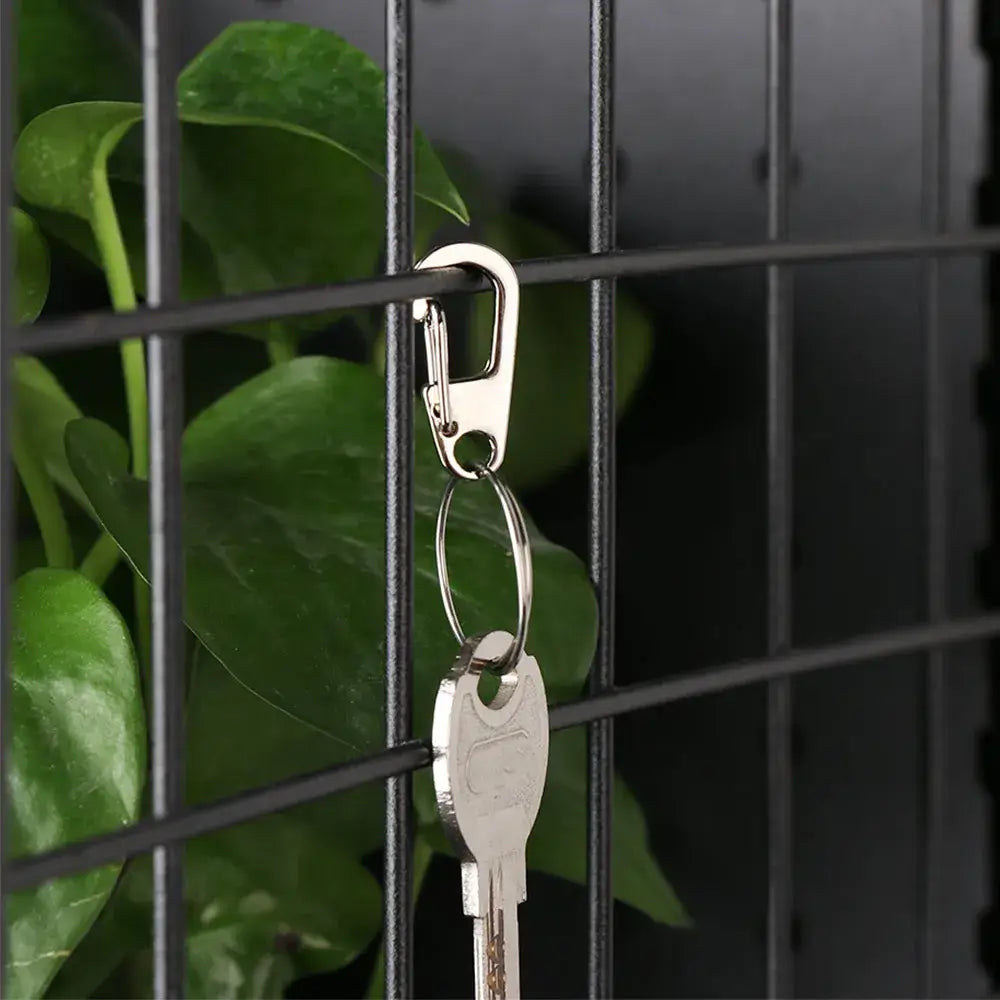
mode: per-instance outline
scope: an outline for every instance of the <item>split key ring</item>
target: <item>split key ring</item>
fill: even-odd
[[[477,479],[487,479],[496,494],[502,508],[509,534],[514,562],[518,596],[518,611],[517,628],[512,642],[506,654],[488,668],[494,673],[502,675],[516,668],[524,652],[530,619],[533,594],[533,575],[530,542],[524,517],[516,498],[503,480],[487,466],[479,466]],[[449,478],[442,497],[436,525],[435,548],[439,586],[446,616],[458,643],[464,645],[466,638],[457,614],[451,589],[447,564],[446,543],[447,522],[455,489],[461,480],[457,478]]]

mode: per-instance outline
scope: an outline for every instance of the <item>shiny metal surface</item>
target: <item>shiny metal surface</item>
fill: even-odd
[[[435,404],[435,415],[438,420],[438,427],[441,434],[447,437],[454,436],[458,428],[451,417],[451,395],[448,390],[449,348],[446,318],[441,304],[435,300],[426,300],[426,310],[423,321],[424,325],[428,367],[431,386],[436,390],[438,385],[444,388],[439,394],[439,402]]]
[[[496,293],[493,340],[489,361],[481,373],[470,378],[451,380],[448,370],[447,330],[442,309],[436,299],[418,298],[413,301],[413,317],[424,327],[430,382],[422,391],[435,443],[442,462],[453,475],[469,480],[479,478],[478,471],[466,468],[458,461],[455,452],[458,441],[469,433],[483,434],[490,441],[491,455],[485,466],[494,473],[500,468],[505,454],[511,395],[515,365],[519,301],[519,285],[513,267],[505,257],[491,248],[474,243],[456,243],[434,250],[416,265],[416,269],[455,267],[471,267],[483,273],[490,281]]]
[[[492,672],[503,674],[512,669],[520,660],[526,644],[533,597],[533,572],[529,537],[523,514],[515,497],[503,480],[487,468],[481,466],[478,477],[488,481],[494,489],[502,507],[510,538],[518,592],[518,614],[517,631],[508,650],[502,653],[489,665]],[[439,586],[446,616],[453,633],[460,644],[467,642],[460,623],[452,594],[447,563],[446,542],[447,520],[458,479],[450,479],[443,493],[436,525],[435,547]]]
[[[517,919],[517,905],[526,898],[525,847],[542,799],[548,758],[548,714],[544,684],[535,658],[522,654],[514,669],[501,676],[499,689],[490,703],[484,704],[477,692],[481,674],[510,648],[513,638],[507,632],[498,631],[466,640],[448,676],[441,682],[435,706],[432,732],[434,785],[441,820],[462,864],[463,911],[474,919],[474,957],[477,1000],[511,1000],[520,996]]]

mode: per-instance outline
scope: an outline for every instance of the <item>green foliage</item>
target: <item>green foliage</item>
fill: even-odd
[[[345,756],[373,750],[382,743],[384,544],[384,415],[381,380],[370,368],[311,356],[273,368],[235,390],[196,418],[184,436],[187,620],[194,633],[238,680],[272,705],[338,740]],[[546,542],[535,531],[533,538],[535,598],[531,643],[553,688],[578,686],[588,671],[595,640],[594,602],[583,565],[568,552]],[[449,562],[467,628],[473,633],[512,618],[515,608],[514,575],[505,526],[489,487],[463,489],[454,503],[449,532]],[[454,657],[454,645],[441,608],[434,565],[433,528],[446,475],[434,453],[425,424],[418,424],[415,499],[415,711],[419,726],[426,731],[443,667]],[[148,486],[127,474],[127,446],[108,428],[93,420],[71,424],[66,437],[71,465],[103,523],[144,576],[148,568]]]
[[[275,708],[234,678],[203,646],[196,649],[189,691],[187,792],[192,802],[206,802],[335,764],[344,758],[344,748],[337,740]],[[383,834],[384,787],[380,784],[367,784],[329,800],[298,807],[293,814],[308,821],[331,846],[361,858],[381,847]]]
[[[89,504],[75,476],[69,469],[64,442],[64,432],[68,423],[82,416],[81,412],[51,372],[36,358],[23,356],[15,359],[12,372],[13,391],[15,400],[14,420],[25,436],[32,451],[44,464],[48,475],[82,507],[89,509]]]
[[[210,794],[223,794],[372,751],[381,744],[383,719],[381,654],[384,526],[383,417],[378,378],[367,368],[323,358],[305,358],[270,370],[219,401],[190,425],[184,442],[188,625],[240,684],[229,682],[210,658],[201,658],[193,687],[192,738],[198,746],[191,778],[200,792],[202,759],[210,760]],[[595,641],[595,607],[581,563],[533,532],[536,598],[531,641],[553,691],[577,689],[590,665]],[[452,578],[473,632],[511,616],[515,594],[505,530],[488,490],[473,486],[457,495],[449,538]],[[425,427],[419,423],[416,466],[415,712],[419,731],[426,735],[443,664],[454,654],[440,608],[433,561],[433,527],[444,476]],[[71,464],[104,524],[142,573],[147,574],[147,486],[128,475],[125,442],[97,421],[79,421],[67,433]],[[572,736],[554,739],[546,795],[529,858],[536,867],[582,883],[585,878],[585,797],[583,745]],[[622,785],[619,844],[629,877],[621,880],[619,896],[667,923],[682,922],[682,912],[648,852],[641,814]],[[362,853],[378,845],[382,795],[367,794],[335,812],[350,815],[344,835]],[[316,810],[313,819],[337,838],[335,819]],[[266,759],[266,775],[246,773]],[[423,811],[435,824],[433,801]]]
[[[110,199],[107,174],[107,161],[117,145],[135,123],[141,120],[141,105],[129,102],[91,101],[54,107],[38,116],[23,129],[16,148],[15,177],[18,194],[31,204],[75,215],[95,225],[101,221],[97,213],[106,210],[103,201]]]
[[[189,424],[184,443],[187,622],[194,636],[187,709],[187,790],[191,803],[205,802],[379,749],[383,741],[384,383],[374,369],[314,356],[275,366],[217,400]],[[188,299],[339,281],[376,274],[384,230],[384,77],[368,57],[331,32],[283,22],[246,22],[227,29],[182,71],[177,89],[182,135],[182,293]],[[97,0],[21,0],[21,132],[15,154],[16,188],[32,214],[14,209],[17,318],[30,324],[47,301],[50,257],[40,229],[102,269],[114,308],[133,308],[146,287],[136,45]],[[144,716],[131,640],[112,603],[80,573],[49,568],[29,571],[16,584],[12,652],[11,847],[16,854],[42,850],[135,820],[144,776]],[[350,963],[380,930],[380,889],[361,861],[383,843],[383,788],[373,785],[192,842],[186,850],[189,995],[250,998],[279,995],[296,975]],[[94,532],[86,517],[63,517],[66,500],[108,531],[80,566],[102,581],[123,549],[137,580],[134,633],[142,637],[148,538],[143,350],[134,342],[123,351],[130,440],[83,414],[52,372],[34,357],[14,363],[13,451],[48,566],[73,565],[79,528]],[[9,911],[8,990],[15,996],[143,995],[148,991],[150,896],[148,860],[52,883],[14,898]],[[526,289],[507,469],[521,487],[542,482],[581,456],[586,440],[586,289]],[[589,669],[596,629],[593,597],[580,561],[532,530],[536,598],[531,641],[554,699],[574,695]],[[490,491],[470,484],[457,494],[449,534],[449,558],[459,609],[470,633],[513,621],[515,598],[507,533]],[[418,418],[415,503],[415,724],[426,735],[438,682],[456,652],[437,595],[432,530],[445,475]],[[583,733],[555,735],[545,798],[528,853],[531,867],[579,882],[585,878],[585,773]],[[615,887],[619,897],[665,924],[687,919],[650,850],[640,809],[620,779],[616,787]],[[415,135],[415,181],[419,243],[449,216],[467,223],[466,205],[426,138]],[[515,258],[572,251],[561,237],[493,208],[483,237]],[[648,358],[651,331],[635,305],[619,296],[619,404],[626,405]],[[436,820],[427,771],[416,775],[423,866],[429,845],[447,851]],[[314,316],[247,331],[272,337],[272,355],[295,352],[296,336],[330,321]],[[483,296],[475,307],[469,351],[485,355],[493,316]],[[21,567],[39,562],[38,537],[31,531],[18,545]]]
[[[131,182],[117,180],[111,177],[110,188],[118,224],[124,241],[133,285],[139,296],[145,296],[146,264],[144,202],[143,188]],[[221,289],[213,254],[186,222],[181,224],[181,292],[183,298],[191,300],[219,296]],[[89,222],[75,215],[36,206],[31,208],[42,229],[53,239],[69,247],[96,267],[102,268],[102,258]]]
[[[317,828],[296,815],[279,814],[189,842],[185,851],[185,889],[187,900],[187,996],[239,1000],[280,996],[305,962],[333,971],[354,960],[378,932],[381,924],[381,894],[375,878],[350,854],[330,843]],[[148,992],[152,895],[152,871],[148,856],[131,863],[88,939],[67,962],[48,995],[69,998],[88,995],[113,975],[120,986],[123,980],[140,996]]]
[[[29,122],[40,113],[56,105],[99,98],[126,100],[138,99],[141,95],[140,67],[136,49],[125,28],[109,9],[98,0],[21,0],[18,6],[19,48],[18,69],[18,110],[21,123]]]
[[[385,173],[385,77],[369,57],[329,31],[275,21],[239,23],[227,29],[185,68],[179,83],[179,105],[186,120],[217,124],[271,126],[325,140],[377,173]],[[415,194],[467,222],[466,207],[427,140],[418,133],[415,140]]]
[[[73,565],[74,555],[70,534],[54,484],[62,478],[64,484],[73,479],[66,464],[62,435],[66,422],[80,415],[52,375],[35,358],[18,357],[11,368],[11,383],[14,395],[10,436],[12,456],[24,491],[35,513],[46,565],[68,569]],[[34,221],[20,209],[13,208],[13,220],[15,317],[22,323],[31,323],[41,311],[48,295],[50,272],[48,249]]]
[[[40,568],[21,577],[14,590],[9,714],[15,726],[7,757],[9,799],[7,813],[9,850],[13,856],[35,853],[111,830],[137,819],[145,771],[145,723],[132,644],[122,618],[99,589],[77,573]],[[7,991],[13,997],[38,996],[95,919],[114,887],[119,867],[111,866],[51,882],[9,898],[6,914],[9,944],[4,971]]]
[[[369,943],[381,927],[381,893],[373,876],[349,855],[333,847],[309,824],[287,816],[274,816],[193,843],[188,849],[190,910],[194,919],[189,931],[190,993],[195,996],[246,998],[279,994],[295,975],[293,959],[312,952],[311,960],[332,971],[352,961]]]
[[[20,357],[14,360],[12,375],[13,391],[15,399],[14,418],[29,443],[32,453],[40,458],[53,480],[82,504],[86,503],[84,496],[68,467],[63,440],[65,424],[83,415],[49,370],[36,358]],[[15,269],[14,288],[16,300],[15,313],[19,323],[31,323],[43,309],[49,290],[49,258],[44,239],[31,217],[16,207],[13,212],[15,235]]]
[[[192,299],[219,291],[233,294],[362,277],[374,272],[384,232],[384,190],[378,178],[384,173],[384,76],[369,58],[330,32],[282,22],[245,22],[231,26],[181,73],[178,86],[180,119],[185,123],[182,163],[182,213],[189,229],[211,253],[214,263],[210,276],[204,267],[185,267],[185,294]],[[142,287],[142,230],[127,232],[117,221],[109,178],[109,159],[142,116],[141,104],[91,101],[58,107],[35,119],[23,132],[14,155],[17,192],[35,206],[79,217],[93,227],[96,253],[111,278],[128,266],[133,287]],[[466,221],[466,208],[425,137],[416,134],[415,195],[425,203]],[[141,160],[127,141],[110,168],[111,174],[133,183],[141,180]],[[284,331],[316,327],[316,319],[273,325]],[[86,235],[70,229],[72,241],[93,257]],[[188,236],[185,255],[201,253],[201,246]],[[55,221],[54,231],[66,235],[68,226]]]
[[[18,323],[31,323],[38,315],[44,306],[48,293],[50,272],[48,250],[41,234],[31,217],[15,206],[13,213],[15,264],[14,286],[15,298],[15,317]]]

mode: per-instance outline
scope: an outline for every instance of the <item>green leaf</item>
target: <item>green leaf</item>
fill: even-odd
[[[144,198],[142,188],[128,182],[111,180],[111,191],[117,217],[128,253],[128,259],[133,285],[139,295],[145,295],[146,265]],[[219,296],[223,293],[214,258],[209,248],[185,222],[181,227],[181,294],[183,299],[190,300]],[[90,224],[80,217],[63,212],[35,207],[38,223],[50,237],[63,243],[98,268],[102,268],[102,260]]]
[[[585,732],[581,727],[551,734],[549,767],[543,801],[528,847],[528,863],[530,867],[582,884],[586,883],[586,808],[587,796]],[[641,808],[621,777],[616,775],[613,805],[613,883],[615,896],[662,923],[675,926],[685,926],[690,922],[683,906],[667,881],[650,849],[645,821]]]
[[[278,995],[294,976],[293,956],[310,952],[309,962],[332,971],[349,963],[372,941],[381,928],[381,895],[377,882],[364,867],[307,824],[285,815],[271,817],[193,843],[189,850],[189,898],[193,921],[189,934],[190,995],[209,997],[254,997]]]
[[[32,357],[20,356],[13,359],[11,379],[14,398],[15,441],[26,446],[34,458],[40,461],[49,477],[68,493],[85,510],[90,510],[89,503],[69,468],[64,447],[65,424],[83,415],[54,376],[40,361]],[[48,294],[50,272],[47,246],[33,219],[18,208],[13,208],[15,236],[15,293],[17,298],[15,313],[19,323],[30,324],[42,310]]]
[[[18,323],[25,324],[33,322],[42,310],[48,295],[50,275],[50,266],[47,246],[33,219],[21,209],[14,207],[12,211],[13,218],[15,270],[14,276],[15,318]]]
[[[14,162],[15,184],[21,197],[32,204],[74,215],[94,224],[94,201],[108,185],[107,164],[109,156],[121,140],[142,117],[142,105],[128,102],[92,101],[56,107],[38,116],[22,132],[15,149]]]
[[[14,359],[12,370],[13,391],[15,400],[14,419],[33,453],[41,459],[49,476],[86,511],[91,511],[90,504],[68,464],[64,441],[65,429],[68,423],[81,417],[82,413],[55,377],[42,362],[32,357],[22,356]]]
[[[220,291],[233,294],[362,277],[375,272],[384,229],[384,76],[369,58],[332,33],[307,26],[277,22],[247,22],[231,26],[182,73],[179,82],[179,113],[183,122],[182,215],[211,253],[216,267],[203,288],[186,281],[184,292],[193,297]],[[125,138],[143,114],[140,104],[86,101],[58,108],[36,119],[23,132],[15,152],[15,176],[18,193],[32,205],[77,216],[92,225],[103,255],[115,222],[107,173],[130,182],[141,180],[141,156]],[[465,220],[465,207],[425,138],[416,135],[415,194],[422,203]],[[132,270],[139,266],[141,240],[125,232]],[[326,320],[294,320],[304,330]],[[109,155],[120,150],[109,169]]]
[[[58,105],[97,99],[134,100],[141,96],[141,69],[136,46],[124,27],[104,3],[94,0],[21,0],[18,12],[19,43],[17,88],[20,122],[25,125],[42,112]]]
[[[31,358],[15,357],[11,373],[15,399],[12,410],[11,453],[24,493],[33,512],[44,548],[46,564],[56,567],[74,566],[74,553],[61,503],[52,482],[54,474],[68,473],[62,437],[67,409],[73,410],[73,404],[54,378],[40,363]],[[48,294],[50,267],[47,246],[31,217],[16,207],[13,211],[15,316],[20,323],[31,323],[42,310]]]
[[[252,379],[206,410],[188,428],[184,446],[188,624],[210,651],[244,684],[263,699],[332,737],[344,758],[382,745],[384,602],[384,412],[382,380],[366,368],[322,358],[302,358]],[[514,575],[506,527],[490,490],[483,483],[458,492],[449,528],[450,569],[460,608],[470,633],[513,622],[515,604]],[[578,685],[589,669],[596,633],[593,593],[579,559],[533,533],[535,583],[531,646],[554,687]],[[456,651],[441,608],[434,565],[433,529],[445,477],[422,419],[418,426],[415,501],[415,696],[418,728],[426,732],[439,679]],[[103,522],[141,573],[147,571],[147,486],[126,473],[126,446],[113,431],[94,421],[77,421],[66,430],[71,465]]]
[[[215,255],[222,292],[234,294],[366,277],[375,273],[384,230],[384,193],[370,169],[332,145],[278,127],[186,125],[184,131],[187,154],[183,211],[190,224]],[[283,323],[309,329],[328,321],[312,316]]]
[[[369,57],[332,32],[304,25],[275,21],[247,21],[230,26],[187,66],[178,83],[179,104],[185,120],[234,125],[262,124],[324,140],[380,175],[385,172],[385,75]],[[414,140],[415,194],[466,222],[468,218],[465,206],[427,140],[418,132]]]
[[[134,879],[151,880],[148,857],[144,855],[125,864],[109,900],[83,939],[59,969],[45,994],[47,1000],[77,1000],[81,998],[107,995],[102,988],[130,956],[149,950],[152,927],[152,914],[143,912],[130,898],[135,891],[132,885]],[[149,996],[152,980],[151,973],[134,996]]]
[[[192,803],[208,802],[335,764],[343,758],[343,746],[321,730],[303,724],[260,698],[232,676],[212,655],[199,645],[195,653],[188,699],[187,734],[188,751],[187,794]],[[379,782],[296,808],[288,813],[320,832],[327,843],[341,848],[357,858],[381,848],[384,829],[384,788]]]
[[[373,876],[357,861],[308,824],[286,812],[189,842],[185,854],[185,890],[187,917],[187,995],[196,999],[280,997],[303,962],[331,972],[351,962],[375,937],[381,926],[381,892]],[[152,874],[148,856],[130,864],[115,894],[83,944],[68,961],[53,986],[50,996],[71,998],[90,994],[125,962],[120,974],[135,991],[149,989],[149,930],[152,918]]]
[[[10,716],[12,731],[7,759],[9,788],[8,837],[12,856],[32,854],[111,830],[137,819],[145,770],[145,729],[134,653],[125,623],[100,590],[76,572],[44,569],[30,572],[15,584],[12,615]],[[64,959],[87,931],[112,891],[120,867],[115,865],[51,882],[9,898],[6,915],[9,940],[4,973],[10,996],[39,997]]]
[[[331,971],[350,963],[374,938],[381,928],[381,892],[373,876],[357,861],[329,843],[310,826],[287,815],[277,815],[191,842],[186,853],[186,894],[188,905],[188,993],[191,997],[224,998],[278,997],[295,976],[294,958],[307,953],[309,962]],[[140,902],[151,904],[147,880],[137,884],[147,890]]]
[[[513,486],[524,489],[536,486],[578,461],[586,452],[589,423],[589,298],[586,284],[526,286],[521,290],[521,300],[516,379],[514,385],[505,472]],[[616,404],[619,415],[625,410],[649,362],[652,348],[652,332],[649,320],[629,295],[619,288],[616,298]],[[487,225],[483,240],[514,260],[548,257],[576,253],[580,250],[557,234],[526,218],[511,215],[498,217]],[[489,357],[493,330],[493,304],[490,296],[477,296],[474,303],[470,342],[470,360],[482,366]]]

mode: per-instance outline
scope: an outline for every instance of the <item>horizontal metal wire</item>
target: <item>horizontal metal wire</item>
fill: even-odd
[[[38,354],[105,343],[151,334],[176,335],[309,314],[382,305],[436,295],[487,290],[489,284],[459,269],[451,268],[222,298],[155,310],[142,308],[130,313],[93,313],[49,320],[17,331],[16,352]],[[667,247],[573,255],[524,261],[515,266],[521,284],[546,284],[757,265],[986,252],[1000,249],[1000,226],[973,231],[935,236],[924,235],[823,242],[774,242],[729,246]]]
[[[430,765],[432,752],[427,742],[411,742],[317,772],[244,793],[159,820],[144,820],[127,828],[44,853],[7,862],[5,892],[21,891],[48,880],[107,864],[148,851],[160,844],[176,842],[213,832],[366,784]],[[783,655],[742,661],[615,689],[605,693],[551,707],[550,729],[559,730],[643,709],[785,677],[963,643],[1000,637],[1000,612],[932,625],[916,626],[875,633],[819,647],[793,651]]]
[[[769,681],[840,666],[933,649],[958,643],[989,639],[1000,635],[1000,613],[950,621],[939,625],[925,625],[872,634],[819,647],[794,650],[786,654],[740,661],[718,667],[681,674],[619,688],[608,693],[554,706],[550,711],[551,729],[561,729],[646,708]]]
[[[160,844],[185,840],[214,832],[340,792],[427,766],[431,757],[430,746],[418,741],[407,743],[321,771],[301,776],[172,815],[164,820],[147,819],[112,833],[92,838],[32,857],[9,861],[7,865],[5,891],[16,892],[48,880],[107,864],[148,851]]]

